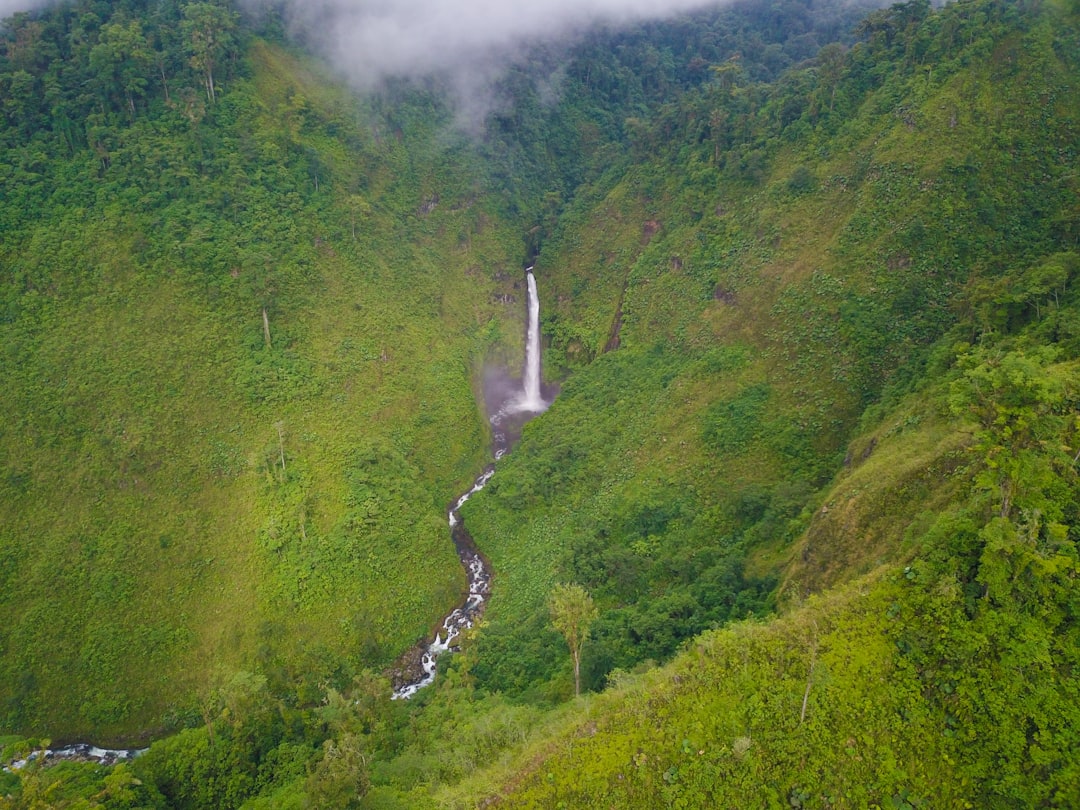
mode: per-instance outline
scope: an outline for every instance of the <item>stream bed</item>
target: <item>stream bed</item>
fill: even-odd
[[[472,487],[456,499],[448,508],[447,517],[451,538],[467,578],[468,590],[464,600],[446,616],[430,642],[419,644],[401,657],[391,673],[394,699],[408,699],[435,680],[438,656],[455,649],[454,641],[480,618],[491,590],[492,574],[490,566],[477,549],[462,520],[459,510],[470,498],[484,487],[495,473],[495,464],[489,464],[474,481]],[[524,424],[547,409],[554,392],[541,392],[541,380],[539,318],[539,300],[532,266],[525,269],[528,297],[525,365],[520,387],[504,385],[492,386],[501,393],[492,395],[485,391],[485,399],[490,415],[493,458],[498,461],[519,437]],[[147,749],[104,749],[83,742],[57,749],[33,752],[28,757],[1,766],[6,770],[18,770],[42,755],[48,761],[64,759],[112,765],[132,760]]]
[[[490,463],[475,480],[471,489],[459,496],[447,510],[451,538],[467,577],[468,591],[464,601],[447,615],[431,641],[414,647],[402,657],[392,671],[393,699],[408,699],[435,680],[438,656],[455,649],[454,641],[480,618],[491,590],[492,572],[464,525],[459,510],[475,494],[484,488],[495,472],[495,465]],[[539,324],[539,300],[532,266],[525,269],[528,297],[525,364],[520,388],[512,392],[503,384],[492,386],[494,390],[507,392],[493,396],[485,390],[485,399],[490,415],[493,457],[498,462],[519,437],[524,424],[547,409],[550,403],[541,390],[541,354]]]

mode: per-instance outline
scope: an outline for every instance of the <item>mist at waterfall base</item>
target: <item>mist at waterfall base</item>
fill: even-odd
[[[495,464],[488,464],[475,480],[471,488],[456,499],[448,508],[447,515],[451,538],[466,574],[468,592],[463,602],[446,616],[431,641],[414,647],[401,658],[391,677],[394,686],[393,699],[408,699],[433,682],[437,671],[437,660],[442,654],[455,649],[455,641],[464,630],[472,627],[485,608],[491,585],[491,569],[475,545],[462,520],[459,510],[471,497],[482,489],[496,472]],[[490,368],[485,371],[483,383],[486,409],[492,430],[492,450],[496,462],[516,442],[525,423],[547,409],[557,391],[542,386],[539,312],[540,304],[532,266],[526,268],[527,310],[524,369],[520,380],[511,378],[504,369]]]
[[[485,406],[492,426],[494,455],[497,460],[519,437],[524,424],[547,409],[557,392],[556,388],[543,386],[541,371],[541,344],[539,318],[539,300],[533,268],[529,267],[525,270],[527,287],[527,317],[525,343],[525,361],[521,380],[511,378],[504,369],[496,367],[485,368],[484,381]]]

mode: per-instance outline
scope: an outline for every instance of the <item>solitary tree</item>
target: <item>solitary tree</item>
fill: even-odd
[[[555,586],[549,597],[549,607],[554,627],[564,636],[571,653],[574,668],[575,694],[580,696],[580,666],[581,650],[590,625],[597,618],[598,612],[590,595],[579,584],[560,584]]]

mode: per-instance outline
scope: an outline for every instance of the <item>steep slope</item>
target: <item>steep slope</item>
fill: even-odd
[[[235,45],[217,76],[215,99],[200,95],[189,71],[168,74],[183,45],[160,44],[167,84],[151,80],[130,109],[115,104],[109,82],[88,99],[77,98],[84,61],[35,58],[24,39],[45,54],[81,35],[106,43],[128,20],[123,10],[102,22],[77,4],[10,29],[4,74],[10,104],[26,104],[49,82],[91,108],[83,142],[67,143],[58,126],[5,130],[0,344],[5,352],[0,490],[0,726],[106,740],[188,720],[238,670],[260,670],[275,694],[290,700],[314,700],[323,682],[347,683],[359,668],[386,665],[455,602],[464,582],[441,516],[444,506],[485,458],[486,428],[472,380],[487,353],[520,354],[522,312],[513,304],[522,233],[472,182],[478,171],[468,145],[441,133],[450,113],[429,96],[403,93],[390,117],[355,102],[294,56],[267,44]],[[163,13],[138,31],[147,49],[175,22]]]
[[[515,114],[493,119],[484,159],[448,128],[450,113],[436,94],[400,84],[360,104],[334,89],[307,62],[257,40],[227,3],[133,3],[107,6],[82,1],[16,17],[0,31],[2,178],[3,341],[9,383],[4,392],[3,491],[0,726],[109,738],[196,721],[237,672],[259,671],[274,695],[303,704],[318,699],[322,682],[344,686],[362,666],[380,666],[426,630],[462,585],[437,514],[483,459],[484,429],[469,380],[485,355],[515,366],[521,351],[515,275],[525,224],[556,214],[581,180],[599,173],[624,137],[624,116],[649,114],[672,92],[704,82],[706,61],[743,47],[758,76],[769,77],[810,51],[854,13],[847,5],[803,3],[710,10],[673,26],[596,33],[582,47],[559,105],[539,99],[537,64],[524,67],[506,81]]]
[[[780,570],[782,616],[704,635],[669,667],[638,677],[616,672],[613,688],[553,739],[543,739],[500,773],[505,806],[1072,806],[1080,792],[1072,751],[1080,738],[1076,711],[1077,186],[1072,170],[1078,138],[1076,17],[1052,5],[1022,17],[1012,5],[980,2],[930,12],[913,3],[870,18],[867,44],[851,50],[831,98],[852,116],[840,124],[814,120],[812,100],[823,97],[806,76],[806,115],[762,155],[763,186],[728,186],[696,200],[698,243],[678,240],[680,202],[660,173],[631,172],[560,255],[611,268],[605,292],[582,309],[605,305],[622,345],[613,351],[604,320],[556,314],[555,337],[571,360],[610,350],[575,374],[549,420],[527,434],[534,458],[567,446],[570,435],[577,469],[594,470],[530,501],[535,517],[516,538],[505,521],[510,499],[552,478],[524,452],[473,509],[496,558],[520,559],[528,549],[529,574],[543,583],[562,577],[588,582],[610,613],[622,619],[622,644],[648,645],[641,603],[670,604],[683,581],[667,554],[685,527],[663,528],[644,550],[631,525],[611,520],[613,502],[684,515],[687,502],[707,484],[696,474],[714,458],[705,502],[732,516],[716,535],[731,537],[738,500],[779,456],[768,397],[783,397],[785,412],[806,426],[816,413],[812,453],[833,481],[808,479],[791,521],[761,532],[771,515],[742,535],[745,571]],[[693,404],[695,374],[665,360],[674,345],[716,355],[715,343],[741,348],[743,362]],[[673,636],[708,608],[705,572],[690,576],[681,612],[662,625]],[[617,589],[628,564],[619,544],[652,576],[653,591],[630,596]],[[585,395],[590,378],[618,378],[600,421]],[[491,615],[514,623],[540,604],[497,595]],[[590,646],[595,662],[611,649],[611,624],[602,618]],[[646,368],[672,370],[662,388],[642,389],[635,371]],[[573,275],[551,271],[553,291],[570,313],[582,299],[556,293]],[[743,236],[725,243],[708,232],[714,200],[726,232]],[[581,534],[591,534],[598,568],[581,566]],[[868,67],[885,82],[856,93]],[[790,485],[796,466],[772,468]],[[637,200],[623,190],[652,182]],[[571,500],[586,518],[552,503]]]
[[[501,778],[504,786],[489,799],[490,806],[539,807],[561,802],[580,807],[725,806],[842,806],[949,807],[1072,806],[1080,792],[1073,752],[1080,737],[1080,716],[1076,712],[1077,573],[1076,390],[1080,365],[1075,338],[1049,337],[1048,325],[1075,317],[1080,300],[1071,288],[1052,313],[1007,336],[987,336],[982,350],[960,346],[956,366],[887,413],[882,426],[859,436],[852,445],[853,464],[828,488],[788,570],[792,578],[828,574],[806,547],[825,548],[832,566],[865,560],[882,547],[852,548],[853,541],[887,538],[885,556],[904,555],[907,564],[887,563],[790,606],[776,619],[740,623],[696,638],[669,666],[638,676],[623,675],[554,736],[541,737],[504,771],[474,780],[482,793]]]
[[[670,49],[649,51],[651,33],[613,57],[588,46],[567,74],[584,79],[555,106],[512,110],[486,144],[489,175],[523,181],[505,208],[450,164],[473,153],[432,136],[444,110],[415,87],[357,108],[325,90],[309,68],[278,48],[255,44],[193,142],[192,177],[219,202],[197,218],[165,192],[159,229],[119,208],[102,222],[128,239],[112,274],[59,297],[75,274],[6,292],[9,332],[27,424],[36,415],[32,344],[93,361],[72,379],[89,379],[110,354],[76,352],[63,332],[36,329],[35,311],[94,330],[99,309],[123,326],[125,363],[139,392],[159,344],[130,332],[171,313],[185,327],[169,334],[237,376],[158,375],[196,398],[168,398],[189,422],[216,425],[198,409],[208,395],[254,445],[251,462],[223,479],[248,499],[221,501],[251,520],[230,572],[261,561],[249,616],[202,622],[226,666],[178,721],[185,727],[111,773],[76,763],[0,777],[0,805],[29,806],[39,797],[113,807],[358,807],[1073,806],[1080,794],[1077,573],[1080,188],[1073,170],[1080,133],[1076,5],[977,0],[936,10],[918,0],[867,17],[852,48],[830,47],[775,80],[759,66],[727,61],[663,91]],[[425,521],[481,455],[482,431],[466,374],[485,352],[514,353],[521,328],[503,306],[520,238],[507,209],[544,200],[544,212],[529,211],[548,342],[548,380],[561,380],[561,395],[464,511],[470,529],[495,566],[495,594],[485,621],[414,702],[386,701],[387,682],[366,668],[407,634],[378,636],[389,598],[441,601]],[[272,165],[291,177],[288,214],[257,233],[296,269],[259,276],[259,260],[237,265],[255,197],[235,194]],[[557,581],[586,585],[601,612],[585,645],[586,696],[573,701],[570,656],[551,626],[546,598]],[[551,120],[573,132],[584,109],[604,111],[605,134],[576,162],[558,140],[544,153],[541,126],[509,142],[510,124]],[[625,104],[588,104],[587,86],[632,52],[657,68]],[[52,481],[8,451],[8,493],[30,509]],[[223,555],[187,582],[189,604],[210,611],[222,584]],[[4,583],[40,576],[62,555],[7,552]],[[53,246],[47,222],[6,212],[19,225],[11,244]],[[40,624],[16,624],[20,671],[46,671],[29,660]],[[257,147],[278,160],[250,162],[219,189],[213,173]],[[37,715],[37,682],[6,703],[20,725]],[[405,539],[432,574],[394,581]],[[167,297],[161,309],[140,294],[137,255]],[[77,437],[108,436],[78,400],[60,424],[93,424]],[[369,590],[363,613],[342,614],[343,591],[359,582]],[[89,244],[106,244],[91,217],[67,216]],[[102,383],[88,389],[95,407],[126,405]],[[144,514],[109,493],[103,505],[132,522]],[[17,255],[45,279],[43,249]],[[115,143],[87,179],[119,165]],[[194,550],[192,537],[168,535],[158,546]],[[234,626],[260,621],[259,648]],[[147,324],[120,307],[122,296],[140,302]],[[219,272],[189,278],[182,257]],[[425,609],[393,604],[422,625]],[[112,267],[102,246],[87,267]],[[90,446],[87,467],[113,458]],[[452,446],[435,418],[460,429]],[[124,604],[151,603],[128,586]],[[367,649],[334,649],[346,636]]]
[[[841,471],[860,420],[872,425],[942,357],[935,343],[964,321],[952,339],[968,341],[1008,321],[984,322],[971,314],[1041,268],[1059,250],[1075,247],[1075,179],[1070,172],[1078,133],[1075,32],[1053,8],[1025,16],[1006,4],[943,8],[940,13],[915,3],[868,18],[865,43],[769,86],[714,83],[673,103],[644,135],[635,164],[581,196],[539,258],[537,276],[548,309],[549,370],[574,369],[561,396],[484,493],[468,506],[466,518],[502,576],[495,593],[476,674],[494,688],[516,688],[551,675],[551,659],[534,640],[545,624],[543,596],[559,578],[585,583],[605,607],[585,665],[596,688],[610,669],[668,656],[686,639],[719,621],[759,611],[795,540],[825,508],[798,552],[805,561],[785,575],[788,590],[818,589],[891,558],[908,519],[906,502],[890,494],[847,529],[820,488]],[[934,453],[913,454],[906,464],[912,510],[932,509],[936,483]],[[1018,302],[1013,327],[1031,313]],[[1040,296],[1019,287],[1017,302]]]

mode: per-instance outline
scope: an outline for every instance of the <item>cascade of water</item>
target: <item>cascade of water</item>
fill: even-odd
[[[541,360],[539,314],[539,301],[535,279],[531,266],[526,270],[528,289],[528,323],[522,398],[519,405],[522,410],[531,411],[542,411],[548,406],[541,396],[540,379],[540,366]]]
[[[51,749],[43,752],[46,761],[69,760],[75,760],[85,762],[93,762],[108,766],[123,762],[127,762],[146,752],[147,749],[102,749],[89,744],[78,743],[59,749]],[[43,755],[39,750],[31,753],[28,757],[5,764],[0,769],[9,772],[23,768],[30,762]]]
[[[471,489],[459,497],[448,510],[448,522],[458,555],[466,571],[469,593],[465,603],[448,614],[433,639],[426,647],[421,658],[422,675],[404,683],[394,690],[392,699],[408,699],[433,682],[436,674],[436,660],[442,654],[455,648],[454,643],[461,632],[473,626],[475,620],[482,612],[491,586],[491,575],[464,528],[458,510],[468,501],[471,496],[482,489],[494,474],[494,466],[489,466],[475,481]]]
[[[462,631],[470,628],[483,611],[490,590],[491,574],[478,553],[462,522],[459,511],[469,498],[484,487],[495,471],[492,464],[475,481],[472,488],[457,499],[448,509],[448,521],[455,547],[466,572],[469,590],[465,603],[447,615],[435,636],[422,650],[419,660],[419,671],[414,671],[411,677],[398,685],[393,694],[393,699],[408,699],[435,680],[436,660],[442,653],[455,649],[454,643]],[[522,393],[504,405],[491,419],[495,459],[499,459],[508,449],[512,434],[508,429],[508,424],[519,430],[521,424],[547,409],[549,403],[543,399],[541,388],[541,356],[538,294],[532,266],[526,268],[528,288],[528,311],[526,353]]]

